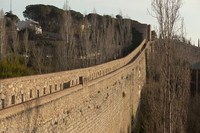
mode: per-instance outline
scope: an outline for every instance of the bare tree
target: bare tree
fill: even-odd
[[[30,45],[33,47],[31,47],[32,55],[31,53],[32,57],[32,60],[33,66],[39,74],[42,74],[42,72],[44,65],[45,58],[44,53],[44,45],[40,46],[38,46],[35,44]]]
[[[56,66],[56,71],[62,71],[67,70],[67,63],[68,65],[67,58],[67,50],[66,43],[61,43],[57,45],[56,44],[55,52],[55,56],[56,60],[55,58],[56,63],[55,68]]]
[[[93,14],[97,14],[97,12],[95,8],[93,8]]]
[[[60,33],[62,40],[67,41],[65,42],[69,43],[70,29],[70,28],[72,24],[72,20],[71,16],[70,11],[66,11],[68,12],[63,13],[63,17],[61,18],[63,18],[61,24]]]
[[[153,12],[152,16],[154,16],[157,20],[159,28],[159,37],[162,39],[173,39],[174,34],[179,28],[175,27],[178,25],[176,25],[180,19],[180,12],[179,12],[182,5],[182,0],[152,0],[151,4]]]
[[[188,53],[183,53],[183,51],[177,49],[177,45],[181,45],[181,43],[174,40],[175,33],[179,31],[182,26],[178,27],[179,22],[181,19],[179,11],[182,4],[182,0],[152,0],[152,4],[151,2],[153,12],[153,16],[157,19],[159,28],[158,32],[159,36],[159,40],[155,41],[154,48],[154,52],[151,56],[153,57],[149,62],[153,63],[151,65],[151,70],[155,71],[151,75],[153,80],[149,81],[149,85],[156,80],[159,93],[150,99],[155,101],[152,102],[151,102],[153,106],[149,109],[155,113],[158,111],[161,114],[155,116],[153,123],[159,123],[152,126],[155,131],[157,129],[154,127],[160,128],[159,132],[167,133],[180,132],[184,132],[186,116],[187,116],[187,110],[185,109],[187,104],[187,100],[189,92],[189,83],[190,73],[188,69],[188,64],[186,63],[187,59],[182,59],[183,55]],[[158,102],[154,99],[157,97],[160,101]]]
[[[2,60],[6,53],[5,54],[6,50],[6,33],[5,20],[4,13],[2,9],[0,12],[0,60]]]
[[[73,60],[74,55],[73,50],[74,52],[74,47],[73,43],[74,39],[74,31],[72,29],[72,19],[70,11],[66,11],[63,15],[63,18],[61,22],[61,26],[60,33],[63,43],[62,43],[56,47],[56,55],[58,63],[58,67],[56,67],[56,70],[65,70],[72,69],[74,65],[74,58]]]
[[[67,11],[70,10],[69,4],[68,0],[66,0],[63,6],[63,10]]]
[[[14,28],[11,32],[12,37],[11,35],[12,38],[11,47],[12,51],[17,59],[17,56],[18,58],[20,48],[19,39],[19,37],[17,31],[14,30]]]
[[[121,8],[119,11],[119,14],[122,18],[123,16],[123,14]]]
[[[24,43],[24,53],[25,63],[26,68],[30,57],[30,50],[28,37],[29,35],[27,27],[24,34],[24,39],[23,37],[24,41],[23,39]]]
[[[157,41],[154,45],[154,52],[151,56],[151,58],[149,62],[151,63],[151,69],[153,72],[152,76],[153,80],[150,80],[148,85],[153,83],[151,82],[155,82],[158,84],[157,88],[159,93],[155,94],[151,99],[152,100],[158,98],[159,96],[161,100],[152,102],[150,103],[155,105],[151,107],[157,107],[155,108],[151,108],[152,112],[156,113],[158,110],[160,113],[160,115],[156,115],[154,120],[155,123],[159,122],[160,126],[162,125],[162,131],[163,133],[170,132],[168,133],[177,132],[175,131],[183,132],[186,125],[185,125],[187,114],[187,103],[189,95],[189,87],[190,75],[190,71],[188,70],[189,64],[186,64],[187,60],[183,59],[184,55],[189,53],[184,53],[180,50],[175,49],[176,45],[183,45],[178,42],[170,42],[169,46],[169,50],[163,45],[161,41]],[[179,43],[179,44],[175,44],[175,43]]]

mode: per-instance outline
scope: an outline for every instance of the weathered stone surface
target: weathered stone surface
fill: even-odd
[[[140,91],[146,80],[146,66],[145,53],[149,48],[149,43],[145,46],[145,39],[136,50],[124,58],[93,67],[49,74],[23,77],[3,80],[0,80],[1,87],[0,91],[1,97],[4,101],[3,106],[1,99],[0,122],[0,131],[13,132],[48,132],[91,133],[107,133],[130,132],[131,126],[131,113],[135,114],[139,103]],[[12,105],[12,98],[14,95],[14,102]]]

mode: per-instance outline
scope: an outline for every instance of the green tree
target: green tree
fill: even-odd
[[[11,20],[16,22],[20,20],[19,19],[18,16],[15,15],[9,12],[6,12],[5,15],[7,17],[11,19]]]
[[[54,6],[47,5],[43,5],[39,4],[40,5],[30,5],[26,6],[26,10],[23,13],[24,17],[32,20],[38,21],[41,25],[43,30],[49,31],[58,32],[60,27],[60,24],[58,20],[61,19],[64,12],[63,10],[58,8]]]
[[[30,68],[26,68],[24,65],[24,60],[25,62],[24,58],[20,57],[22,58],[15,58],[13,54],[9,57],[4,59],[0,62],[0,79],[3,78],[8,78],[22,76],[33,74],[33,70]]]

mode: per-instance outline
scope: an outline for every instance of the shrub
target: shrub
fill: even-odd
[[[24,59],[22,58],[18,58],[20,59],[8,60],[10,59],[5,59],[0,62],[0,78],[9,78],[13,77],[22,76],[29,75],[33,73],[32,69],[28,68],[27,69],[24,65]]]

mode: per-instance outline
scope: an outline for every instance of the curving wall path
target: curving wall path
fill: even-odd
[[[151,51],[150,42],[144,40],[135,50],[126,57],[97,66],[69,71],[40,75],[0,80],[0,132],[49,132],[98,133],[107,133],[130,132],[131,128],[131,113],[136,114],[138,104],[140,95],[140,91],[146,80],[146,54]]]

